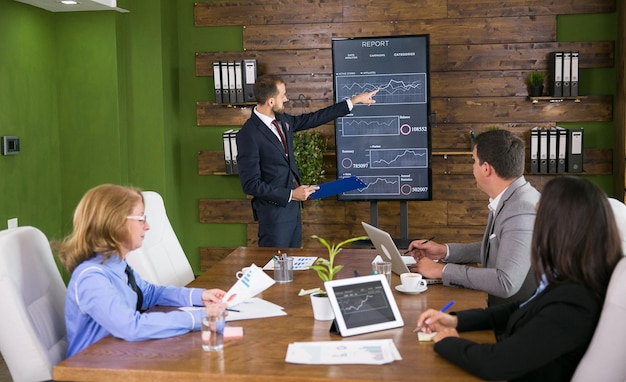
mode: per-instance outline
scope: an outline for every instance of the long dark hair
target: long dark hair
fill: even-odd
[[[587,180],[573,177],[559,177],[548,182],[542,192],[536,216],[532,241],[532,263],[534,274],[538,279],[543,272],[551,285],[569,282],[579,283],[589,288],[599,299],[603,300],[611,274],[618,261],[622,258],[621,243],[614,216],[607,197],[602,190]]]

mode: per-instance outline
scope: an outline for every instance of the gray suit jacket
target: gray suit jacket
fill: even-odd
[[[514,181],[505,191],[496,210],[493,230],[486,229],[482,242],[466,244],[453,243],[449,244],[449,255],[442,279],[446,286],[459,286],[488,292],[488,305],[495,305],[507,302],[521,302],[530,297],[537,288],[537,283],[532,274],[530,264],[531,242],[535,216],[535,208],[540,196],[539,192],[526,181],[523,176]],[[480,263],[482,267],[467,266],[466,263]]]

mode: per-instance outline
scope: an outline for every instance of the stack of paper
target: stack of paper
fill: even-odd
[[[262,299],[255,297],[242,302],[234,306],[229,311],[226,320],[227,322],[241,320],[260,318],[279,316],[287,315],[283,307]]]
[[[338,341],[302,342],[291,343],[288,347],[285,361],[289,363],[304,364],[324,364],[328,365],[341,364],[368,364],[377,365],[389,363],[402,358],[392,339],[385,339],[383,340]]]
[[[293,270],[308,270],[311,265],[313,265],[317,257],[313,256],[314,257],[308,256],[291,256],[293,259]],[[274,259],[270,259],[263,267],[264,270],[274,270]]]

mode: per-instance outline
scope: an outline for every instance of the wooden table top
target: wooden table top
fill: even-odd
[[[93,381],[194,381],[202,380],[221,381],[324,381],[330,379],[348,381],[433,381],[468,381],[477,379],[455,365],[438,356],[432,349],[433,343],[419,343],[413,330],[419,313],[428,308],[440,308],[451,300],[455,301],[452,311],[486,306],[486,294],[478,291],[432,285],[423,293],[415,295],[399,293],[394,287],[400,284],[399,276],[392,274],[392,289],[405,323],[404,327],[344,338],[329,332],[331,321],[316,321],[313,317],[309,296],[298,296],[299,289],[309,289],[322,286],[322,282],[312,270],[294,271],[294,282],[275,284],[258,297],[282,306],[288,314],[285,316],[229,322],[229,326],[243,326],[244,338],[226,339],[223,353],[210,353],[202,351],[199,331],[172,338],[129,343],[109,336],[54,367],[54,380]],[[309,365],[289,364],[284,361],[288,344],[292,342],[385,339],[392,338],[403,359],[384,365]],[[277,249],[240,247],[189,284],[196,287],[229,289],[234,283],[236,271],[253,263],[262,268],[275,253]],[[336,278],[352,277],[355,270],[362,274],[370,274],[375,251],[364,249],[344,249],[336,259],[337,263],[346,265]],[[462,337],[481,342],[495,342],[492,332],[461,333]],[[328,256],[325,249],[300,249],[287,251],[292,256]]]

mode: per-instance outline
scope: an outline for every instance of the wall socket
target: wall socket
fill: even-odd
[[[18,226],[18,219],[17,217],[15,218],[8,219],[7,224],[8,229],[17,228]]]

